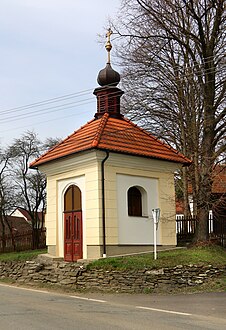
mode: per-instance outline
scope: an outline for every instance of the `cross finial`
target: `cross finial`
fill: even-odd
[[[108,40],[106,40],[110,42],[110,37],[113,33],[114,32],[110,29],[112,28],[109,28],[107,33],[106,34],[106,38],[107,36]]]
[[[112,28],[109,28],[107,34],[106,32],[107,42],[105,46],[105,47],[108,53],[108,62],[106,63],[110,64],[110,52],[112,48],[111,41],[110,43],[110,38],[113,33],[114,32],[110,29]]]

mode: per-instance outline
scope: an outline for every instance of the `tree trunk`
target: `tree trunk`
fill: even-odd
[[[191,215],[189,203],[188,188],[188,181],[187,170],[184,166],[184,168],[182,168],[183,178],[183,195],[184,211],[184,216],[187,217]]]
[[[1,236],[2,244],[2,252],[5,252],[6,243],[5,230],[5,226],[2,216],[0,216],[1,220],[2,230]]]
[[[201,207],[203,208],[199,208],[198,216],[197,220],[197,224],[195,236],[195,241],[197,242],[201,241],[200,242],[208,240],[209,236],[209,229],[208,231],[209,223],[209,214],[208,209],[207,211],[205,207]]]

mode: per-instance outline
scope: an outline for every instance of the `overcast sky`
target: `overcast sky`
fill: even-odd
[[[104,46],[98,43],[98,34],[103,34],[109,16],[114,17],[120,5],[120,0],[0,0],[0,123],[0,143],[4,147],[27,130],[33,130],[37,132],[42,140],[48,137],[59,137],[64,138],[92,118],[96,110],[96,99],[92,92],[97,85],[96,78],[99,71],[105,66],[107,56]],[[40,107],[40,102],[56,98],[53,102],[42,103]],[[65,95],[70,95],[66,98],[60,98]]]

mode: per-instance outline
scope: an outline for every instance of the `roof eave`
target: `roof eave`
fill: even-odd
[[[154,159],[163,161],[167,161],[175,163],[182,164],[183,167],[188,166],[190,166],[192,163],[193,162],[187,159],[186,159],[183,161],[177,161],[172,159],[162,158],[164,157],[159,157],[144,155],[136,153],[119,151],[110,149],[111,148],[103,148],[96,146],[94,147],[89,147],[89,148],[78,151],[56,158],[48,160],[39,161],[31,163],[29,166],[32,169],[38,169],[38,167],[44,165],[48,163],[51,163],[58,160],[67,158],[67,157],[82,153],[83,152],[93,150],[97,150],[106,151],[114,153],[129,155],[146,158],[150,159]]]

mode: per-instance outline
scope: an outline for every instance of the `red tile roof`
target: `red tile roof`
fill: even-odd
[[[105,150],[132,155],[140,156],[164,160],[180,163],[184,165],[188,165],[192,162],[179,152],[162,142],[146,131],[137,126],[127,119],[123,118],[120,119],[111,117],[107,112],[101,118],[92,120],[83,126],[40,157],[30,164],[30,167],[35,167],[57,159],[77,153],[82,151],[94,149]]]
[[[218,194],[226,193],[226,165],[217,165],[214,170],[213,173],[213,180],[212,189],[212,193],[220,193]]]
[[[184,205],[183,200],[176,200],[176,214],[184,214]]]
[[[213,181],[211,190],[213,194],[226,194],[226,165],[215,165],[212,174],[212,179]],[[190,182],[188,184],[188,193],[191,194],[192,194],[192,186]]]
[[[23,216],[25,217],[28,222],[32,222],[32,219],[28,211],[25,209],[21,207],[17,207],[11,214],[11,215],[14,214],[14,213],[17,209],[22,215]],[[43,216],[42,212],[39,212],[38,210],[37,215],[40,221],[42,221],[42,216]],[[14,218],[14,215],[13,216]]]
[[[23,233],[29,231],[31,231],[31,226],[25,219],[21,217],[11,216],[7,216],[7,220],[9,223],[9,224],[13,231],[14,235],[16,234]],[[10,234],[10,230],[9,230],[8,226],[5,226],[5,234],[8,235]],[[0,222],[0,237],[2,233],[2,225]]]

